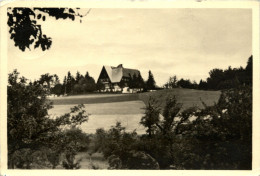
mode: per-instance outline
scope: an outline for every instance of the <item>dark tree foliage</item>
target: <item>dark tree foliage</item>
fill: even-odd
[[[63,136],[62,137],[61,143],[60,146],[62,146],[64,151],[65,158],[62,162],[63,167],[66,169],[79,169],[80,167],[80,160],[78,160],[76,161],[75,155],[80,151],[85,151],[88,149],[88,145],[90,141],[89,136],[88,136],[84,133],[83,133],[81,129],[74,127],[72,127],[72,128],[65,131]]]
[[[75,79],[74,77],[69,71],[67,75],[68,76],[65,76],[63,83],[64,90],[62,91],[66,94],[81,94],[93,92],[97,90],[97,86],[93,77],[90,76],[88,72],[86,72],[85,76],[81,75],[79,71],[78,73],[77,71]]]
[[[109,169],[159,169],[159,166],[156,160],[148,154],[141,151],[136,150],[137,141],[139,141],[136,132],[129,132],[131,133],[126,132],[124,126],[123,128],[119,122],[114,126],[112,126],[110,130],[106,131],[102,129],[98,129],[96,133],[95,138],[96,150],[102,151],[104,155],[108,160],[110,166]]]
[[[187,160],[177,156],[174,157],[178,158],[178,165],[183,168],[194,169],[235,169],[248,170],[252,168],[252,89],[248,86],[227,90],[223,92],[217,104],[210,107],[207,106],[202,110],[196,113],[197,119],[188,125],[186,127],[186,135],[181,139],[179,140],[178,148],[176,145],[176,150],[185,158],[190,158]]]
[[[175,77],[170,77],[169,81],[163,86],[166,88],[171,88],[178,87],[194,89],[209,90],[225,90],[233,88],[237,88],[242,85],[252,85],[252,78],[253,74],[252,69],[252,64],[253,56],[251,55],[248,60],[247,65],[245,68],[240,67],[238,68],[232,68],[229,65],[228,69],[224,69],[226,70],[216,68],[211,70],[209,73],[209,77],[205,80],[207,81],[200,80],[199,84],[198,84],[194,81],[195,82],[191,82],[189,79],[185,79],[181,78],[178,82],[177,80],[177,85],[175,86],[176,79],[173,78]]]
[[[241,68],[234,68],[232,69],[229,65],[229,68],[225,70],[218,69],[214,69],[209,72],[210,76],[211,77],[207,78],[207,87],[208,89],[217,90],[221,90],[233,88],[236,88],[242,85],[252,85],[252,64],[253,56],[251,55],[248,60],[247,65],[245,68],[239,67]]]
[[[138,74],[137,79],[137,88],[139,88],[142,89],[140,88],[144,89],[145,85],[144,81],[141,75],[142,74]]]
[[[129,88],[134,89],[144,89],[144,81],[140,73],[137,75],[134,73],[133,75],[129,74],[129,81],[128,79],[127,83],[129,87]],[[120,81],[122,82],[122,86],[120,87],[124,87],[125,82],[124,81]]]
[[[198,89],[205,90],[207,90],[207,82],[202,80],[200,80],[198,87]]]
[[[52,92],[52,93],[59,96],[63,94],[62,89],[63,89],[62,84],[57,84],[53,87]]]
[[[186,88],[190,88],[191,89],[195,88],[195,84],[194,86],[192,82],[191,84],[191,81],[189,79],[185,80],[183,78],[181,79],[177,82],[178,87]]]
[[[27,47],[30,51],[30,46],[32,45],[36,48],[40,47],[44,51],[50,48],[52,43],[52,39],[42,32],[41,26],[36,21],[41,20],[46,21],[46,15],[53,17],[57,20],[60,19],[66,19],[75,20],[75,16],[84,17],[77,13],[76,9],[68,8],[8,8],[8,21],[7,23],[9,27],[10,38],[14,41],[16,47],[17,47],[24,52]]]
[[[155,88],[156,83],[154,79],[154,77],[151,71],[149,69],[148,76],[148,80],[146,82],[146,86],[147,90],[154,90]]]
[[[55,85],[59,84],[59,78],[56,74],[52,75],[51,75],[48,73],[41,75],[39,80],[37,82],[42,85],[42,86],[46,88],[46,90],[50,93],[52,93],[52,89],[53,89]]]
[[[169,89],[178,87],[177,83],[178,81],[177,76],[175,75],[173,76],[171,76],[168,81],[168,82],[165,83],[164,86],[166,89]]]
[[[75,81],[74,77],[72,76],[74,75],[71,75],[70,71],[69,71],[66,78],[68,79],[66,79],[66,83],[65,87],[66,91],[65,94],[71,94],[72,92]]]
[[[85,114],[84,105],[79,105],[71,108],[71,112],[58,117],[53,118],[48,114],[48,110],[53,107],[46,97],[48,94],[41,84],[37,81],[28,85],[26,78],[22,77],[19,77],[19,74],[16,70],[8,75],[8,102],[7,113],[8,117],[7,121],[8,139],[8,164],[9,168],[30,168],[32,157],[35,152],[40,152],[42,148],[57,148],[56,142],[58,142],[62,133],[60,127],[74,125],[78,125],[88,120],[88,116]],[[22,158],[18,157],[22,156]]]
[[[253,56],[251,55],[248,60],[247,65],[245,69],[246,74],[245,83],[247,85],[252,85],[253,73]]]
[[[84,76],[82,75],[81,75],[79,71],[77,71],[75,80],[76,84],[78,84],[80,79]]]
[[[75,94],[79,94],[93,92],[96,90],[96,86],[94,78],[90,76],[88,72],[87,71],[85,76],[81,75],[80,75],[79,71],[76,76],[76,80],[74,86],[73,84],[73,88],[72,93]],[[78,78],[78,82],[77,80]]]
[[[148,132],[147,136],[144,135],[138,146],[138,150],[144,151],[156,159],[161,169],[170,169],[174,163],[173,157],[175,152],[177,152],[173,150],[174,143],[176,136],[180,134],[180,129],[182,128],[183,124],[187,122],[190,116],[194,113],[195,109],[193,108],[185,110],[181,113],[182,104],[178,103],[177,102],[175,97],[169,97],[166,102],[166,104],[164,108],[163,113],[161,118],[159,118],[159,114],[156,105],[152,97],[149,102],[146,108],[146,113],[145,111],[146,117],[141,120],[141,124],[148,128],[147,132]],[[149,127],[147,122],[153,122],[153,132],[151,135],[149,132]],[[144,119],[146,123],[143,123]],[[153,113],[156,111],[158,113]]]
[[[151,97],[149,97],[148,104],[145,109],[145,116],[142,117],[140,123],[141,124],[148,129],[145,131],[148,133],[149,137],[152,137],[156,130],[156,125],[158,125],[159,121],[159,117],[160,109],[155,106],[155,104],[157,104],[156,100]]]

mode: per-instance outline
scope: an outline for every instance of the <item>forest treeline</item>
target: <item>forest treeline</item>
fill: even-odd
[[[207,90],[221,90],[233,88],[236,88],[242,85],[251,85],[252,83],[252,65],[253,55],[248,58],[247,64],[245,68],[241,67],[237,68],[231,68],[231,66],[230,66],[226,69],[225,70],[216,68],[211,70],[209,73],[209,77],[205,80],[201,79],[199,83],[198,83],[194,81],[193,82],[188,79],[184,79],[182,78],[178,80],[177,76],[175,75],[170,77],[168,81],[164,84],[163,88],[175,88],[179,87],[186,88],[194,89]]]
[[[43,85],[50,94],[54,94],[58,96],[66,94],[67,95],[84,94],[103,91],[105,90],[104,84],[100,82],[96,82],[94,78],[88,73],[87,71],[85,75],[83,75],[78,71],[77,71],[75,76],[71,74],[70,70],[64,78],[62,84],[59,78],[56,74],[52,75],[48,73],[41,75],[39,80],[35,81]],[[133,76],[129,75],[129,80],[127,81],[128,85],[129,88],[134,89],[141,89],[144,91],[157,89],[155,81],[153,75],[151,71],[148,72],[148,77],[146,81],[145,82],[140,73],[139,75],[134,74]],[[124,87],[124,85],[119,84],[119,86]],[[34,84],[31,81],[30,84]],[[112,89],[111,91],[108,92],[112,92]]]
[[[144,91],[160,89],[183,88],[205,90],[221,90],[233,88],[236,88],[242,85],[252,85],[252,62],[253,56],[250,56],[248,60],[245,68],[241,67],[232,69],[230,65],[226,70],[216,68],[211,70],[209,73],[209,77],[205,81],[201,79],[199,83],[182,78],[178,79],[176,75],[170,77],[168,81],[164,84],[162,88],[156,87],[156,82],[154,78],[153,73],[149,70],[147,80],[145,81],[140,74],[131,76],[128,82],[128,87],[134,89],[141,89]],[[96,82],[94,78],[87,72],[83,76],[78,70],[74,77],[69,70],[67,74],[64,78],[62,84],[59,78],[56,74],[52,75],[47,73],[42,75],[39,80],[39,83],[43,85],[48,89],[51,94],[60,95],[68,94],[70,95],[91,93],[95,92],[99,92],[105,88],[101,82]],[[121,86],[122,88],[125,86]]]

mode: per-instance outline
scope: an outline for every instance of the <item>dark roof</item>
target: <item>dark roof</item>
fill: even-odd
[[[110,66],[104,66],[105,69],[109,77],[111,82],[113,83],[120,82],[123,76],[124,77],[129,77],[130,74],[132,78],[135,73],[137,77],[140,73],[140,71],[136,69],[133,69],[125,68],[121,65],[123,64],[121,64],[116,67]]]

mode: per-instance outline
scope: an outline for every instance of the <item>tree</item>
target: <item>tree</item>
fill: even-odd
[[[145,109],[145,116],[142,117],[140,123],[141,124],[145,127],[147,128],[147,132],[149,137],[152,137],[152,134],[154,134],[156,129],[156,125],[158,125],[159,120],[159,116],[160,110],[156,105],[157,103],[155,99],[150,96],[148,102],[148,104]]]
[[[121,126],[121,123],[117,122],[115,126],[112,126],[107,132],[102,129],[97,130],[95,138],[96,138],[95,142],[97,147],[103,152],[104,156],[108,159],[109,165],[109,169],[159,169],[159,166],[156,160],[148,154],[144,152],[136,150],[136,146],[139,140],[137,135],[135,131],[131,132],[126,132],[124,127]]]
[[[143,117],[140,122],[143,126],[147,128],[147,136],[143,136],[139,144],[139,149],[152,156],[159,163],[160,169],[169,169],[171,165],[174,165],[173,154],[176,152],[173,147],[175,143],[177,136],[180,134],[184,124],[188,122],[192,114],[196,110],[193,108],[188,109],[181,112],[182,104],[178,103],[175,97],[168,97],[165,104],[162,115],[159,119],[159,111],[156,105],[158,103],[151,97],[145,111],[145,118]],[[149,129],[150,125],[148,124],[153,124],[153,131],[151,134]]]
[[[56,84],[52,90],[52,93],[59,96],[62,94],[62,85],[60,84]]]
[[[149,70],[148,75],[148,79],[146,83],[147,90],[151,90],[155,89],[155,85],[156,83],[153,76],[152,72]]]
[[[47,87],[50,91],[51,85],[52,81],[53,83],[53,77],[55,76],[48,74],[50,73],[48,73],[41,75],[41,76],[39,80],[39,83],[43,85],[46,83],[47,85]]]
[[[219,101],[213,106],[205,106],[205,108],[194,113],[197,119],[186,125],[186,129],[181,132],[185,134],[179,141],[180,145],[175,147],[181,155],[174,155],[179,160],[174,164],[181,166],[182,168],[197,169],[239,169],[239,170],[252,168],[252,88],[248,86],[242,86],[235,89],[224,90],[221,95]]]
[[[10,38],[14,41],[16,47],[17,47],[24,52],[27,47],[30,51],[30,46],[33,45],[35,49],[40,46],[43,51],[50,48],[52,44],[52,39],[43,34],[41,26],[36,21],[41,20],[46,21],[46,14],[50,17],[54,17],[56,20],[61,19],[69,19],[74,21],[76,17],[82,18],[83,16],[77,12],[79,8],[74,9],[70,8],[9,8],[7,13],[8,17],[8,21],[7,23],[9,27]],[[88,11],[84,16],[89,13]]]
[[[178,86],[184,88],[193,88],[194,87],[192,83],[191,83],[189,79],[185,80],[183,78],[181,79],[177,82],[177,84]]]
[[[67,89],[66,91],[67,85],[67,77],[65,76],[63,80],[62,89],[63,94],[67,94]]]
[[[80,163],[79,165],[80,159],[76,161],[75,155],[80,151],[85,151],[89,148],[88,147],[90,141],[89,138],[86,134],[82,132],[82,130],[73,126],[73,127],[67,130],[65,130],[63,137],[63,139],[60,145],[63,146],[64,154],[65,154],[65,158],[62,163],[63,167],[67,169],[79,169],[80,167]]]
[[[66,86],[66,93],[68,94],[72,93],[73,88],[75,81],[74,77],[71,75],[70,70],[67,75]]]
[[[248,85],[252,85],[253,71],[253,56],[251,55],[248,60],[247,65],[245,69],[246,77],[246,84]]]
[[[175,75],[171,77],[170,77],[168,81],[165,85],[165,86],[167,89],[170,88],[176,88],[177,86],[177,84],[178,80],[176,75]]]
[[[8,149],[8,164],[9,168],[20,167],[30,168],[30,160],[26,160],[29,162],[23,163],[19,156],[19,152],[25,155],[24,157],[30,158],[35,152],[40,151],[41,147],[51,148],[59,145],[55,145],[59,138],[61,132],[61,127],[73,125],[78,125],[88,120],[88,115],[85,114],[84,105],[79,105],[72,108],[70,112],[55,118],[49,116],[48,111],[52,107],[51,102],[46,99],[47,92],[37,81],[30,84],[27,83],[27,79],[23,77],[19,77],[17,70],[15,70],[9,74],[8,81],[8,98],[7,105],[8,103],[7,111],[8,119],[7,117]],[[23,151],[28,151],[26,155]]]
[[[199,85],[198,84],[198,89],[206,90],[207,88],[207,82],[202,80],[201,78]]]
[[[145,84],[143,79],[140,73],[139,73],[137,77],[137,88],[142,89],[144,89]]]
[[[90,76],[88,72],[86,72],[85,79],[86,80],[85,83],[85,91],[88,92],[92,92],[96,90],[96,86],[94,78]]]
[[[80,73],[81,72],[77,71],[75,80],[76,82],[76,84],[78,84],[80,79],[83,77]]]

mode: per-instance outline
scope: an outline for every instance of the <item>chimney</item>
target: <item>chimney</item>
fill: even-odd
[[[123,68],[123,64],[120,64],[116,67],[120,68]]]

